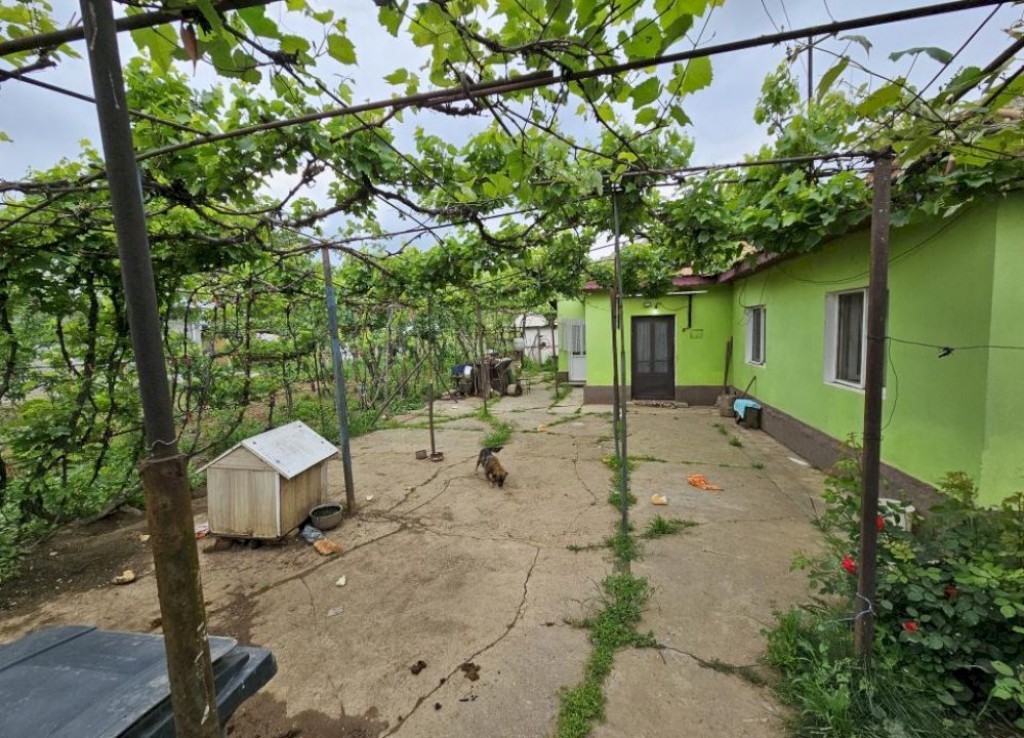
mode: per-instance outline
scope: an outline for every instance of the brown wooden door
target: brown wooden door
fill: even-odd
[[[636,399],[673,400],[675,396],[674,339],[674,320],[672,316],[632,317],[632,397]]]

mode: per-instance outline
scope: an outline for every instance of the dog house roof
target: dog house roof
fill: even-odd
[[[244,440],[202,467],[198,471],[202,472],[213,466],[240,447],[244,447],[271,467],[286,479],[290,479],[336,454],[337,448],[302,422],[296,421]]]

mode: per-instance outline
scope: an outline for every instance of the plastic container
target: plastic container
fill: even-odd
[[[325,503],[312,508],[309,513],[311,524],[318,529],[322,531],[333,529],[340,524],[344,516],[344,511],[342,505],[338,503]]]

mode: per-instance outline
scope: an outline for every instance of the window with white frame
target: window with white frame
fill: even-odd
[[[826,296],[825,381],[862,388],[865,367],[866,349],[866,290],[856,290],[847,292],[831,293]]]
[[[746,363],[761,365],[765,364],[765,321],[766,313],[764,305],[745,308],[746,326]]]

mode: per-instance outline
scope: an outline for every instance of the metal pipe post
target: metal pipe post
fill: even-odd
[[[617,301],[617,290],[613,288],[609,291],[610,303],[611,331],[613,378],[613,433],[615,452],[616,457],[621,458],[621,450],[619,420],[621,399],[620,394],[620,387],[617,339],[618,320]]]
[[[872,653],[874,632],[877,561],[877,521],[879,492],[882,407],[885,366],[886,332],[888,305],[888,272],[891,196],[892,150],[879,154],[874,163],[870,275],[867,306],[867,339],[865,376],[862,475],[862,499],[857,604],[857,613],[854,624],[855,651],[862,660],[869,661]]]
[[[619,373],[620,381],[625,382],[626,374],[626,359],[624,321],[623,282],[621,266],[620,231],[618,204],[619,185],[612,184],[612,201],[614,236],[614,266],[616,286],[616,312],[618,323],[619,356],[620,362]],[[619,433],[621,454],[619,458],[620,468],[620,490],[621,532],[624,537],[629,534],[629,508],[628,504],[629,484],[627,440],[626,398],[619,397],[619,416],[616,421],[622,421]]]
[[[325,284],[325,289],[328,313],[328,324],[332,350],[332,356],[335,386],[335,403],[339,429],[342,458],[347,511],[350,515],[355,512],[356,507],[347,413],[347,396],[343,361],[340,347],[337,314],[337,306],[329,250],[325,245],[321,250],[321,258]]]
[[[171,700],[177,734],[197,738],[219,738],[220,732],[192,510],[186,457],[179,453],[161,334],[161,326],[139,173],[135,156],[111,0],[81,0],[87,47],[107,172],[132,344],[142,408],[145,440],[149,455],[140,468],[145,497],[163,629]]]

